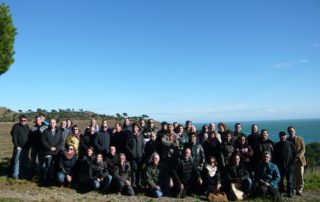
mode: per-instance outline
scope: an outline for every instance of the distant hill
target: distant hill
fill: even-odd
[[[3,122],[9,122],[18,120],[19,114],[16,112],[10,109],[4,107],[0,107],[0,121]]]
[[[111,115],[101,114],[95,112],[87,111],[80,109],[77,111],[73,109],[61,109],[57,110],[53,109],[50,111],[48,111],[44,109],[39,108],[35,111],[29,110],[26,111],[18,110],[18,112],[12,110],[5,107],[0,107],[0,122],[13,122],[18,120],[19,116],[19,115],[24,114],[30,119],[34,119],[38,114],[42,113],[46,115],[47,119],[56,118],[58,121],[62,119],[83,120],[88,120],[94,117],[94,118],[99,119],[103,119],[119,121],[123,120],[123,118],[128,116],[128,114],[123,112],[121,116],[120,112],[115,115]],[[150,117],[147,115],[142,115],[140,116],[132,116],[131,115],[130,120],[136,121],[140,118],[144,118],[146,119]]]

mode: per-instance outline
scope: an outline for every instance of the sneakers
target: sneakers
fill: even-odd
[[[297,191],[296,194],[297,195],[299,196],[303,196],[302,191]]]

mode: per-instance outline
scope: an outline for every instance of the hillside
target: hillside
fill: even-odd
[[[18,110],[18,112],[12,110],[5,107],[0,107],[0,122],[12,122],[17,121],[20,114],[25,114],[29,119],[33,119],[36,116],[41,113],[45,114],[47,117],[47,119],[54,118],[58,120],[59,121],[62,119],[83,120],[89,120],[93,117],[97,119],[105,119],[110,120],[121,121],[123,118],[128,116],[128,114],[124,112],[123,114],[118,113],[114,115],[107,115],[81,109],[77,110],[71,109],[53,109],[50,111],[44,109],[38,108],[38,109],[34,111],[30,109],[26,111]],[[130,120],[136,121],[140,118],[144,118],[145,119],[149,118],[149,116],[144,114],[145,115],[139,115],[130,116]]]

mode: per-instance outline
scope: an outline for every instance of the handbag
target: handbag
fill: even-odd
[[[209,201],[214,202],[228,202],[227,195],[223,192],[219,191],[215,191],[217,192],[209,193],[208,198]]]
[[[244,192],[242,191],[241,190],[241,184],[239,183],[232,183],[230,184],[231,188],[230,186],[231,193],[235,201],[243,200],[246,199],[246,196]]]

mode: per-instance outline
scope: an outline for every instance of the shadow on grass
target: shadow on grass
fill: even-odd
[[[10,171],[9,168],[10,170],[10,162],[11,158],[5,157],[7,158],[1,158],[0,161],[0,177],[4,176],[8,176]]]

